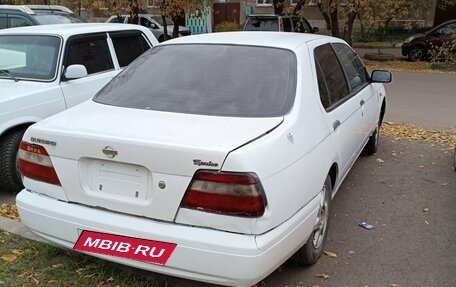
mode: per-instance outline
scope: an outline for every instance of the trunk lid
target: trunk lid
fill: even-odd
[[[27,131],[24,139],[28,141],[51,143],[45,146],[51,158],[65,193],[69,201],[135,215],[168,221],[174,220],[183,196],[196,170],[201,169],[221,169],[224,161],[229,152],[263,135],[282,123],[282,117],[268,118],[232,118],[173,113],[115,107],[88,101],[62,113],[40,122]]]

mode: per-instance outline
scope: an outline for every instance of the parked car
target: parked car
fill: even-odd
[[[360,152],[374,153],[377,149],[380,128],[386,107],[384,83],[391,81],[391,74],[385,71],[368,72],[355,52],[342,39],[310,34],[263,32],[232,32],[179,37],[152,48],[110,82],[91,100],[33,125],[27,130],[20,145],[19,166],[26,188],[18,194],[16,201],[22,222],[33,232],[52,243],[120,263],[161,273],[229,286],[251,286],[264,278],[291,256],[296,263],[306,265],[315,263],[322,253],[327,235],[331,201]],[[179,71],[179,79],[175,80],[175,71]]]
[[[448,21],[437,26],[425,33],[412,36],[406,39],[402,46],[402,55],[407,57],[411,61],[417,61],[421,60],[428,59],[430,55],[430,51],[440,47],[446,42],[456,41],[456,19]]]
[[[0,31],[0,179],[0,189],[19,191],[23,186],[16,167],[16,157],[19,143],[26,128],[32,124],[51,115],[73,106],[91,97],[126,66],[140,55],[158,42],[149,30],[138,25],[92,24],[77,24],[46,25],[6,29]]]
[[[318,27],[312,27],[309,23],[305,18],[294,15],[288,15],[266,14],[252,14],[247,17],[246,22],[243,29],[245,31],[268,31],[291,32],[312,33],[316,33],[319,31]]]
[[[80,23],[86,22],[85,20],[76,15],[69,9],[63,6],[55,5],[0,5],[0,29],[27,26],[50,24]]]
[[[163,20],[161,15],[143,14],[139,14],[139,23],[132,23],[133,24],[138,24],[146,27],[150,29],[159,41],[159,42],[163,42],[165,39],[164,33]],[[130,15],[122,15],[120,16],[114,15],[109,18],[106,22],[113,23],[131,23],[131,21]],[[173,34],[174,24],[172,20],[166,18],[167,30],[167,34],[169,40]],[[183,26],[179,26],[179,36],[185,36],[190,35],[190,30]]]

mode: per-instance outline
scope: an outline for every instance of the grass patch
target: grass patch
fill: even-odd
[[[75,286],[82,287],[88,287],[99,286],[108,287],[112,286],[145,287],[172,287],[168,283],[163,280],[163,276],[154,273],[123,266],[82,254],[64,250],[47,244],[23,238],[5,231],[0,231],[0,286],[6,286],[10,287],[21,286],[71,287]]]

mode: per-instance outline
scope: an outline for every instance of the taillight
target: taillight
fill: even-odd
[[[56,185],[60,185],[60,182],[52,164],[50,157],[45,148],[39,145],[32,144],[22,141],[20,144],[18,154],[18,165],[20,173],[24,176],[32,179]]]
[[[280,32],[284,32],[284,27],[282,18],[279,18],[278,20],[279,30]]]
[[[258,217],[263,215],[266,204],[261,185],[255,174],[249,173],[220,172],[212,171],[197,171],[194,176],[187,190],[181,205],[183,207],[209,212],[230,215],[249,217]]]

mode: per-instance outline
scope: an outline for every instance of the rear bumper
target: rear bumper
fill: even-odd
[[[16,198],[17,205],[22,221],[32,232],[48,241],[66,248],[72,249],[82,230],[86,230],[116,234],[178,244],[165,266],[138,261],[103,255],[95,254],[91,255],[138,268],[184,278],[229,286],[250,286],[258,282],[272,272],[296,251],[307,239],[314,228],[320,200],[316,197],[290,219],[274,229],[261,235],[245,235],[156,221],[60,201],[24,190]]]

